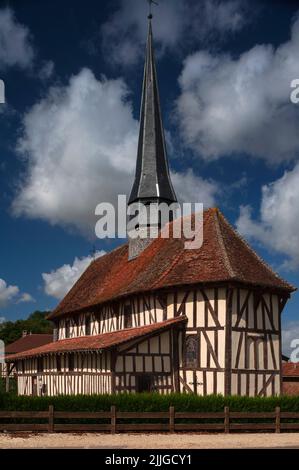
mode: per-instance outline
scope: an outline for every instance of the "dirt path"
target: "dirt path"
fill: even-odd
[[[118,434],[114,435],[104,434],[35,434],[25,434],[19,433],[18,435],[8,434],[0,434],[0,448],[100,448],[112,448],[119,449],[148,448],[156,449],[171,448],[175,449],[218,448],[299,448],[299,433],[275,434],[239,434],[229,435],[219,434],[215,435],[185,434],[176,434],[175,436],[170,434]]]

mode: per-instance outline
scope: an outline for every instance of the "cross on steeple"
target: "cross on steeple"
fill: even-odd
[[[158,5],[158,3],[156,1],[152,0],[147,0],[149,5],[149,10],[148,19],[152,19],[153,15],[152,14],[152,4]]]

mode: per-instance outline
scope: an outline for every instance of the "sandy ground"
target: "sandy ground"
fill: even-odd
[[[271,434],[236,434],[232,435],[216,434],[177,434],[173,435],[169,434],[118,434],[114,435],[104,434],[60,434],[20,434],[0,434],[0,448],[77,448],[120,449],[164,449],[162,448],[176,449],[238,448],[299,448],[299,433]]]

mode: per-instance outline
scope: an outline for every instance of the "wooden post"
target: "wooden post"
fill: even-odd
[[[111,433],[114,434],[116,433],[116,408],[115,406],[111,406]]]
[[[54,431],[54,409],[53,405],[49,405],[49,415],[48,428],[48,432],[53,433]]]
[[[280,423],[281,423],[280,407],[276,407],[275,411],[276,415],[275,424],[275,431],[276,433],[280,433],[281,429]]]
[[[229,433],[230,429],[230,422],[229,411],[229,407],[227,406],[225,406],[224,411],[224,431],[225,433]]]
[[[169,431],[170,433],[174,433],[175,431],[175,410],[174,406],[170,406],[169,409]]]
[[[173,371],[174,387],[174,391],[177,393],[181,392],[180,391],[179,370],[179,333],[177,329],[178,328],[172,328],[172,342],[173,362]]]
[[[117,355],[115,350],[111,351],[111,393],[114,394],[115,394],[116,386],[115,366],[116,364]]]
[[[225,371],[224,375],[225,387],[225,396],[229,396],[231,393],[231,388],[232,366],[232,329],[233,294],[233,288],[228,286],[226,301],[227,305],[226,310],[226,317],[225,340],[226,347],[225,360]]]

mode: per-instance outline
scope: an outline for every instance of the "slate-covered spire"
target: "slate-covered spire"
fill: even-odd
[[[135,178],[129,199],[129,204],[140,201],[144,203],[155,202],[165,202],[169,203],[176,202],[176,196],[170,179],[163,126],[162,121],[158,88],[157,74],[155,64],[151,21],[152,15],[148,16],[149,22],[144,73],[142,99],[140,115],[140,127],[136,169]]]

